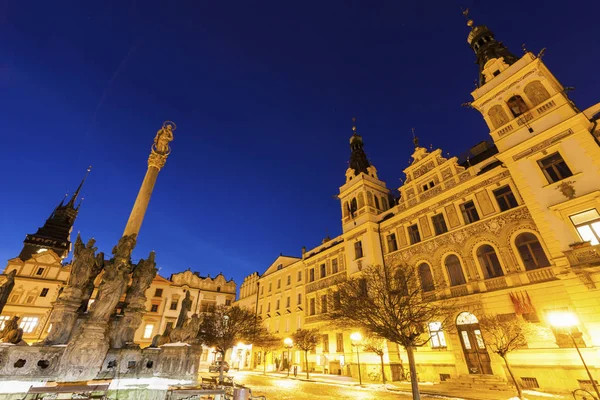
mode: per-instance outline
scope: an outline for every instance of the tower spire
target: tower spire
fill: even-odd
[[[483,85],[509,66],[515,63],[519,58],[513,55],[503,43],[495,40],[494,34],[488,27],[483,25],[475,26],[473,20],[469,18],[469,10],[467,9],[462,13],[467,20],[467,24],[471,29],[468,36],[467,41],[470,46],[475,53],[476,57],[476,62],[479,66],[479,86]],[[495,59],[499,60],[501,65],[496,66],[487,71],[488,62]]]
[[[75,208],[74,204],[76,200],[79,195],[83,185],[88,176],[90,171],[91,171],[92,166],[90,165],[87,169],[83,179],[82,180],[79,185],[69,202],[67,203],[67,207]]]
[[[353,124],[352,129],[353,133],[350,139],[351,157],[350,155],[349,167],[354,170],[354,175],[356,176],[362,172],[368,174],[368,167],[370,167],[370,164],[367,158],[366,154],[363,149],[363,141],[361,136],[357,134],[356,123],[356,119],[354,116],[352,119]]]

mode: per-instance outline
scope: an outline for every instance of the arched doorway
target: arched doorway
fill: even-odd
[[[468,369],[470,374],[492,374],[490,357],[487,350],[479,325],[478,319],[471,312],[461,312],[457,317],[456,322],[458,334],[460,339]]]

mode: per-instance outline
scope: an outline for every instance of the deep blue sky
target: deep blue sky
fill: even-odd
[[[571,95],[582,110],[600,100],[600,54],[598,50],[600,2],[568,2],[344,1],[260,2],[238,1],[15,1],[0,1],[0,107],[2,118],[2,155],[0,159],[0,261],[17,256],[26,233],[34,233],[66,192],[73,192],[89,163],[94,168],[83,190],[85,200],[74,228],[86,239],[94,235],[102,251],[109,252],[120,237],[144,174],[151,142],[164,119],[177,122],[172,154],[160,175],[133,257],[138,259],[154,248],[162,276],[188,268],[213,275],[221,271],[239,283],[247,273],[264,270],[278,254],[300,255],[301,246],[314,247],[326,235],[340,234],[340,206],[333,196],[344,181],[352,116],[356,115],[367,153],[390,188],[397,188],[412,151],[410,128],[415,127],[423,145],[433,144],[456,156],[489,135],[480,115],[459,105],[469,98],[478,70],[466,41],[468,31],[459,6],[470,7],[475,23],[488,25],[519,56],[522,42],[533,52],[548,47],[544,60],[563,84],[578,88]]]

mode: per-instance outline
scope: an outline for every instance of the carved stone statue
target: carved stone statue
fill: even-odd
[[[98,290],[98,295],[91,308],[90,313],[90,319],[97,321],[108,321],[111,315],[114,311],[128,283],[131,266],[130,260],[132,252],[136,242],[136,233],[122,237],[114,248],[112,252],[114,256],[105,268],[105,272]]]
[[[174,125],[171,123],[165,123],[162,128],[158,131],[156,136],[154,140],[153,149],[156,152],[162,154],[169,154],[170,152],[169,144],[173,139],[173,133]]]
[[[151,252],[148,258],[140,260],[134,270],[131,284],[127,290],[125,301],[125,307],[123,316],[120,316],[112,323],[110,336],[112,348],[118,348],[136,346],[133,344],[135,333],[142,321],[142,316],[145,310],[145,306],[146,300],[145,293],[152,282],[157,273],[155,258],[155,253]]]
[[[0,332],[0,341],[7,343],[18,344],[22,344],[23,329],[19,327],[19,322],[20,317],[14,316],[5,323],[5,327]]]
[[[171,325],[167,325],[163,334],[159,334],[154,336],[152,342],[153,343],[149,346],[155,348],[171,342],[170,335],[173,329],[172,329]]]
[[[94,284],[96,279],[100,273],[104,269],[105,263],[104,253],[101,252],[96,255],[94,264],[92,265],[89,277],[86,284],[83,289],[81,300],[81,304],[78,310],[78,313],[84,313],[88,311],[88,305],[92,295],[95,288]]]
[[[189,311],[190,311],[192,305],[191,294],[189,290],[188,290],[184,299],[182,302],[181,309],[178,318],[176,322],[175,328],[179,328],[183,326],[184,322],[187,320]]]
[[[15,284],[15,280],[16,270],[12,270],[7,274],[7,278],[5,282],[0,286],[0,315],[2,311],[8,300],[8,298]]]
[[[78,315],[78,310],[82,308],[84,300],[86,306],[89,299],[90,282],[93,290],[93,282],[104,266],[104,254],[100,253],[96,256],[95,240],[91,238],[85,246],[79,234],[78,235],[74,245],[74,257],[71,266],[70,278],[67,286],[60,294],[54,306],[49,319],[52,328],[45,339],[38,344],[43,345],[51,345],[66,344],[70,337],[75,326]]]
[[[190,318],[186,320],[182,327],[176,328],[170,333],[170,342],[182,342],[190,344],[194,343],[201,325],[201,320],[197,314],[193,314]]]

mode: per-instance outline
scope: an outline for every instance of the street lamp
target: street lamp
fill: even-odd
[[[565,329],[568,335],[571,338],[574,345],[586,371],[589,378],[598,398],[600,399],[600,391],[594,379],[591,374],[583,357],[580,351],[575,339],[572,334],[572,328],[578,325],[578,321],[577,317],[574,313],[565,311],[556,311],[550,312],[547,316],[548,320],[553,327],[557,328],[561,328]]]
[[[359,349],[359,345],[362,340],[362,336],[360,332],[353,332],[350,336],[351,341],[353,346],[356,347],[357,355],[358,372],[359,378],[359,385],[363,386],[362,385],[362,379],[360,366]]]
[[[285,338],[284,341],[284,347],[288,349],[287,358],[288,367],[287,368],[287,376],[289,379],[290,371],[290,350],[293,346],[293,340],[290,338]]]

